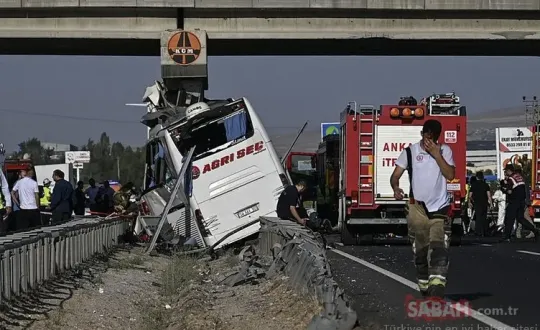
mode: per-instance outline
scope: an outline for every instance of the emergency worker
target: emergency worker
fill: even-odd
[[[473,202],[474,207],[475,219],[475,231],[476,235],[482,237],[486,236],[489,226],[487,215],[489,207],[492,205],[492,199],[489,185],[485,181],[483,172],[480,171],[475,174],[477,179],[471,186],[469,194],[469,200]]]
[[[506,204],[506,195],[503,191],[506,184],[506,180],[500,180],[499,185],[493,196],[493,199],[497,206],[498,212],[497,226],[497,230],[498,232],[502,232],[504,227],[504,223]]]
[[[449,261],[448,249],[450,244],[451,230],[451,218],[449,217],[450,201],[447,190],[447,181],[455,178],[455,165],[451,148],[447,145],[437,143],[443,127],[438,120],[427,120],[423,126],[420,141],[408,147],[401,153],[396,162],[396,166],[392,174],[390,181],[396,199],[401,201],[404,197],[404,192],[399,186],[399,180],[406,169],[409,173],[409,179],[411,183],[410,197],[407,206],[408,233],[412,244],[419,288],[423,296],[444,298]]]
[[[122,213],[126,214],[137,211],[137,205],[130,202],[130,199],[134,186],[132,182],[129,182],[124,185],[116,192],[115,192],[113,196],[114,204],[114,211],[118,213]]]
[[[538,239],[540,234],[535,225],[525,219],[524,214],[526,207],[526,203],[525,199],[527,194],[526,190],[527,188],[522,176],[518,173],[516,171],[513,164],[507,164],[505,168],[505,173],[508,177],[507,184],[507,188],[508,194],[505,218],[505,230],[504,232],[506,241],[510,241],[511,236],[515,221],[517,220],[526,229],[534,233],[536,241]]]
[[[526,186],[525,193],[526,191],[525,199],[525,203],[524,218],[531,223],[534,224],[534,222],[530,215],[531,199],[531,191],[526,183],[527,188]],[[523,234],[523,226],[521,223],[517,223],[515,227],[516,238],[522,238]],[[516,169],[515,167],[515,172],[522,176],[523,176],[522,168],[521,167],[517,167]],[[533,232],[529,232],[529,234],[524,238],[532,238],[535,236]]]
[[[51,197],[50,181],[47,177],[43,181],[43,194],[41,198],[40,199],[40,206],[43,210],[50,207]]]
[[[12,210],[11,207],[12,206],[11,201],[11,195],[9,189],[8,183],[2,171],[0,171],[0,187],[1,191],[0,200],[0,235],[8,231],[8,217]]]
[[[285,188],[280,195],[278,201],[276,208],[276,211],[279,218],[285,220],[290,220],[298,223],[302,225],[306,225],[309,220],[303,208],[301,195],[306,189],[307,185],[304,181],[300,181],[294,185],[290,185]]]

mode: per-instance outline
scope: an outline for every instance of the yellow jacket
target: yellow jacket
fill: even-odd
[[[46,207],[50,206],[51,196],[51,191],[49,187],[43,187],[43,196],[40,200],[40,205],[42,206],[46,206]]]

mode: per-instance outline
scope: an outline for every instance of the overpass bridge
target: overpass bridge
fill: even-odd
[[[0,0],[0,54],[70,54],[93,55],[160,55],[160,32],[171,29],[206,30],[208,37],[208,55],[214,55],[537,55],[540,51],[540,17],[536,14],[540,8],[540,0],[138,0]]]

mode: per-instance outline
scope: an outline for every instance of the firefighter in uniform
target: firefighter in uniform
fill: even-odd
[[[114,211],[118,213],[127,214],[137,211],[137,206],[135,203],[131,203],[130,200],[133,188],[133,183],[129,182],[124,185],[121,189],[114,193],[113,197],[114,207]]]
[[[419,288],[423,296],[444,298],[449,261],[449,249],[451,233],[451,223],[452,219],[448,216],[450,207],[450,199],[447,192],[447,181],[455,178],[455,165],[451,148],[447,145],[437,143],[443,127],[438,120],[427,120],[424,124],[421,135],[422,139],[418,142],[406,148],[397,159],[395,168],[390,180],[391,185],[394,191],[394,197],[398,200],[404,199],[404,192],[399,186],[399,180],[406,169],[409,173],[409,179],[411,183],[410,198],[406,206],[409,237],[412,244]]]
[[[526,207],[526,198],[527,194],[526,189],[528,189],[521,174],[517,172],[512,164],[507,164],[505,168],[505,173],[508,177],[507,182],[507,191],[508,195],[507,200],[507,204],[505,214],[505,221],[504,228],[505,240],[509,242],[516,219],[524,228],[525,228],[535,234],[535,239],[538,240],[540,235],[538,230],[533,223],[526,220],[524,215]]]

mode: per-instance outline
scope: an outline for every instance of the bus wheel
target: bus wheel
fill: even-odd
[[[355,235],[354,235],[350,232],[346,223],[343,223],[341,227],[341,241],[343,245],[355,245],[357,244],[357,240]]]

